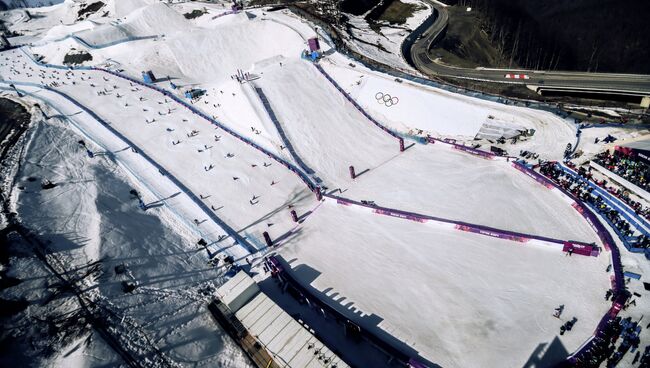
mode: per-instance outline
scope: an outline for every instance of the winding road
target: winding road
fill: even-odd
[[[436,1],[424,0],[434,8],[433,14],[405,40],[403,50],[406,60],[419,71],[428,76],[439,77],[448,77],[483,81],[527,85],[532,87],[539,91],[562,91],[610,94],[645,97],[650,101],[650,75],[576,72],[523,70],[513,69],[463,68],[444,65],[436,61],[428,52],[436,42],[442,38],[449,22],[449,13],[446,6]],[[530,79],[506,79],[505,74],[526,74]]]

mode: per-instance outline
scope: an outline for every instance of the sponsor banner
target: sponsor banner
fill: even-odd
[[[385,209],[374,209],[373,212],[379,214],[386,215],[394,217],[406,219],[414,221],[423,223],[427,221],[427,219],[422,217],[417,216],[412,214],[397,212]]]
[[[487,159],[493,159],[494,155],[490,153],[462,145],[454,144],[453,143],[453,148],[462,151]]]
[[[576,254],[587,256],[591,256],[592,254],[593,248],[591,245],[568,242],[565,242],[563,247],[563,251],[567,253],[571,249],[575,255]]]
[[[509,234],[492,230],[482,229],[482,228],[466,225],[462,225],[458,224],[455,228],[462,231],[475,233],[479,234],[493,237],[503,239],[515,241],[523,243],[528,242],[530,239],[526,237],[514,235]]]

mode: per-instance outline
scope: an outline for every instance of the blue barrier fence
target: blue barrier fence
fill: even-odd
[[[160,165],[154,160],[144,151],[121,133],[115,129],[107,122],[96,114],[96,113],[65,93],[57,90],[48,86],[43,86],[35,83],[23,82],[9,82],[15,85],[20,85],[41,88],[57,94],[61,96],[88,114],[113,134],[119,138],[129,146],[135,148],[138,152],[146,161],[157,169],[161,174],[165,176],[180,189],[216,223],[230,236],[234,239],[251,253],[256,253],[258,250],[247,241],[235,230],[214,214],[214,212],[179,180]]]
[[[559,164],[556,166],[566,173],[582,182],[588,184],[590,188],[592,188],[594,192],[601,196],[605,202],[607,204],[611,207],[618,210],[621,215],[644,235],[649,236],[650,232],[646,229],[650,228],[650,223],[642,216],[637,215],[635,210],[631,208],[625,203],[605,189],[577,174],[578,173],[563,165]]]
[[[639,223],[646,223],[644,219],[634,213],[632,214],[628,213],[629,208],[614,196],[594,183],[593,183],[582,177],[570,169],[559,164],[555,165],[564,172],[581,181],[586,183],[591,187],[595,189],[594,191],[601,195],[602,201],[611,208],[616,209],[620,215],[642,234],[648,236],[648,231]],[[645,253],[645,248],[636,247],[631,243],[629,237],[622,233],[607,216],[602,216],[608,224],[615,232],[624,245],[627,250],[633,253]],[[599,209],[590,203],[583,202],[595,212],[600,212]]]
[[[291,142],[288,138],[281,124],[278,120],[276,115],[272,108],[268,99],[261,88],[257,87],[253,87],[256,93],[260,99],[271,120],[274,124],[283,142],[296,162],[307,174],[311,175],[316,172],[306,164],[295,150]]]
[[[91,49],[100,49],[113,46],[124,43],[128,42],[137,41],[141,40],[154,39],[158,37],[157,35],[145,36],[131,36],[109,42],[100,44],[92,44],[88,42],[80,37],[74,34],[69,34],[64,37],[47,42],[59,42],[63,41],[67,39],[72,39],[84,46]]]

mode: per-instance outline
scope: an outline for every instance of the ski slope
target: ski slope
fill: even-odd
[[[325,70],[364,108],[375,118],[394,130],[404,133],[415,134],[421,130],[423,135],[430,134],[437,137],[449,137],[465,140],[470,144],[477,143],[472,141],[484,123],[497,120],[514,127],[523,127],[536,130],[535,135],[510,147],[506,147],[515,157],[521,149],[540,153],[540,158],[556,160],[561,159],[567,143],[574,143],[576,130],[572,123],[551,113],[518,106],[506,105],[465,96],[426,86],[418,85],[408,81],[396,81],[393,77],[374,72],[356,63],[351,67],[346,59],[338,55],[333,55],[320,63]],[[379,102],[376,97],[378,93],[386,94],[397,98],[397,103],[391,106]],[[482,141],[478,142],[489,146],[490,142]]]
[[[520,367],[540,344],[549,343],[558,336],[561,322],[551,315],[559,304],[566,304],[562,320],[578,318],[573,330],[559,338],[566,351],[572,351],[581,345],[608,308],[608,303],[601,297],[609,285],[603,271],[607,265],[606,257],[569,258],[554,250],[461,232],[443,227],[373,214],[354,207],[341,206],[329,200],[302,226],[300,240],[286,242],[279,253],[287,260],[291,260],[292,272],[306,284],[311,286],[356,322],[369,329],[380,329],[412,346],[422,357],[444,367]],[[565,357],[560,354],[555,357],[557,362]]]
[[[221,16],[225,4],[168,4],[147,0],[107,1],[108,17],[93,15],[82,22],[72,18],[79,5],[72,1],[36,12],[42,16],[26,22],[17,11],[3,15],[15,29],[24,29],[35,41],[31,47],[0,53],[0,88],[14,95],[12,83],[34,103],[43,104],[51,114],[60,114],[89,144],[96,160],[113,160],[131,184],[139,188],[156,217],[173,224],[161,234],[180,232],[184,237],[161,245],[165,256],[151,249],[159,238],[147,238],[148,224],[133,240],[142,243],[131,249],[131,223],[138,223],[137,211],[125,213],[125,223],[92,223],[83,250],[93,257],[124,258],[139,266],[136,279],[143,281],[144,291],[163,301],[197,294],[158,291],[182,275],[192,279],[206,271],[208,258],[233,255],[238,262],[268,253],[262,234],[268,232],[304,283],[328,294],[339,293],[335,302],[357,322],[406,342],[433,363],[451,367],[522,366],[539,345],[556,340],[561,322],[550,316],[557,305],[566,304],[565,318],[579,318],[574,330],[558,339],[568,354],[588,338],[608,306],[602,297],[609,286],[606,257],[567,257],[554,249],[497,239],[438,226],[371,214],[359,208],[336,205],[330,198],[320,203],[302,178],[289,170],[301,165],[314,170],[310,177],[326,191],[349,199],[375,201],[378,205],[507,230],[561,239],[600,243],[595,233],[565,198],[536,183],[501,160],[483,160],[441,144],[415,145],[400,153],[397,138],[374,125],[310,63],[299,58],[308,38],[317,34],[310,25],[285,11],[268,12],[264,9]],[[322,43],[328,54],[319,64],[370,116],[392,131],[411,136],[431,134],[470,142],[489,117],[537,131],[531,139],[512,145],[512,150],[530,149],[549,159],[560,158],[566,144],[575,140],[575,126],[548,113],[489,102],[396,80],[352,63]],[[220,351],[203,340],[208,323],[202,315],[187,313],[163,327],[141,306],[134,313],[177,360],[199,366]],[[60,64],[71,49],[88,51],[94,58],[81,69],[49,68],[36,64],[26,55],[37,54],[47,63]],[[142,70],[152,70],[158,79],[155,90],[87,66],[98,66],[139,80]],[[206,94],[190,102],[192,108],[220,122],[221,128],[174,100],[193,87],[206,90]],[[105,210],[116,216],[112,201],[108,205],[72,211],[77,218],[102,216]],[[378,91],[400,98],[392,107],[377,103]],[[116,237],[102,238],[94,229],[104,226],[118,228]],[[208,13],[190,21],[182,14],[204,5]],[[251,75],[251,81],[241,85],[231,77],[238,69]],[[102,190],[127,187],[103,175]],[[204,253],[189,253],[200,237],[209,241]],[[273,122],[255,87],[263,91],[278,122]],[[176,304],[158,306],[165,317],[174,318]],[[100,293],[117,298],[115,285],[102,286]],[[91,201],[102,192],[91,188],[84,200]],[[351,179],[348,170],[352,164],[359,177]],[[298,224],[291,220],[292,209],[301,218]],[[186,333],[190,342],[178,345]],[[181,88],[172,91],[170,81]],[[556,359],[567,357],[557,351]]]
[[[98,278],[85,280],[85,287],[97,303],[118,314],[118,318],[107,314],[105,322],[145,365],[152,352],[138,344],[136,331],[145,331],[151,341],[176,361],[190,365],[199,363],[243,367],[249,367],[247,359],[229,339],[213,323],[199,291],[223,278],[221,270],[207,265],[205,250],[195,247],[196,235],[185,226],[167,206],[153,206],[146,212],[141,211],[129,191],[133,188],[147,194],[147,189],[131,177],[128,171],[105,156],[88,157],[77,141],[83,139],[91,149],[99,148],[57,114],[39,101],[48,119],[40,114],[40,109],[32,109],[34,124],[24,160],[15,182],[23,190],[14,190],[13,202],[24,223],[50,244],[51,258],[59,258],[72,274],[88,269],[87,262],[98,262],[103,271]],[[59,292],[50,271],[44,268],[23,242],[14,242],[23,255],[11,259],[11,275],[24,281],[17,286],[3,290],[2,298],[13,299],[24,297],[30,302],[25,317],[6,320],[6,328],[16,331],[14,337],[5,342],[5,347],[21,354],[2,354],[3,364],[75,367],[125,364],[99,334],[81,323],[66,335],[58,335],[50,322],[69,318],[78,319],[76,297],[68,292]],[[126,294],[122,291],[121,281],[134,281],[139,285],[135,292]],[[41,338],[27,347],[19,345],[31,331]],[[58,186],[47,191],[41,188],[41,180],[50,180]],[[122,263],[128,267],[128,274],[117,275],[113,269]],[[10,362],[5,359],[22,355],[23,360]],[[42,354],[43,348],[51,354]],[[42,322],[32,318],[35,314]],[[30,98],[26,102],[37,102]]]
[[[297,152],[308,165],[313,168],[326,186],[333,188],[346,187],[351,183],[348,168],[352,164],[359,173],[367,169],[373,169],[400,154],[397,140],[374,126],[369,122],[310,64],[301,60],[294,60],[281,64],[268,65],[264,70],[265,77],[254,83],[264,91]]]

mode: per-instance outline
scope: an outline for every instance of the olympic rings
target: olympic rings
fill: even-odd
[[[383,92],[377,92],[375,96],[376,99],[379,104],[383,104],[387,107],[391,107],[399,102],[399,99],[396,97],[392,97],[391,95],[382,93]]]

